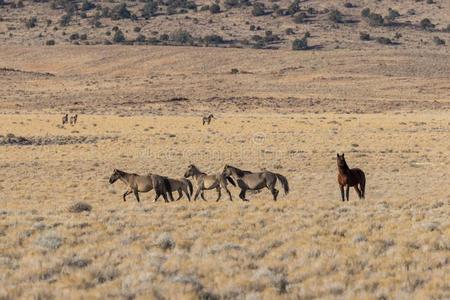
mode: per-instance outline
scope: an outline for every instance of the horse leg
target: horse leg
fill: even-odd
[[[362,199],[362,195],[360,189],[359,190],[358,185],[355,185],[354,188],[358,195],[359,199]]]
[[[218,199],[217,197],[216,202],[218,202],[220,200],[221,196],[221,189],[219,185],[216,189],[216,190],[218,194]]]
[[[159,192],[158,194],[157,192],[155,198],[153,202],[157,202],[160,196]]]
[[[133,192],[129,190],[127,190],[123,195],[123,199],[124,203],[126,200],[126,196],[130,194],[131,193]]]
[[[196,201],[201,191],[201,190],[199,187],[196,191],[196,192],[194,196],[194,201]]]
[[[139,194],[138,190],[135,190],[133,191],[136,198],[137,202],[140,202]]]
[[[201,195],[202,200],[207,201],[207,199],[206,199],[204,194],[204,190],[202,190]]]
[[[250,201],[245,198],[246,190],[246,189],[241,189],[241,191],[239,195],[240,198],[244,201]]]
[[[277,197],[279,193],[279,189],[278,191],[275,187],[272,187],[271,192],[273,196],[273,200],[276,201],[277,201]]]
[[[188,199],[189,203],[191,200],[188,188],[185,186],[183,189],[183,190],[185,194]],[[180,193],[181,195],[181,192]]]
[[[161,195],[163,196],[165,203],[169,203],[170,201],[168,199],[166,192],[159,192],[157,193],[159,198],[160,194]]]
[[[232,198],[231,192],[229,191],[227,187],[224,187],[224,188],[227,193],[229,197],[229,200],[232,201],[233,201]]]
[[[344,186],[342,185],[340,185],[340,189],[341,193],[342,201],[345,201]]]
[[[346,187],[346,196],[348,202],[349,200],[349,193],[350,187],[348,184]]]
[[[175,200],[178,201],[182,198],[183,194],[182,193],[182,189],[180,188],[178,189],[179,197]]]

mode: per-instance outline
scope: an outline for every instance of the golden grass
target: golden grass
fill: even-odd
[[[244,299],[311,299],[315,298],[358,299],[394,298],[399,299],[448,299],[450,295],[449,184],[449,116],[447,111],[434,110],[427,112],[350,115],[329,113],[280,115],[272,113],[220,114],[210,127],[202,126],[200,116],[152,116],[80,115],[77,126],[60,127],[60,114],[3,114],[0,119],[2,134],[30,137],[47,136],[49,140],[57,136],[70,137],[90,136],[109,137],[91,144],[1,146],[0,166],[3,176],[0,180],[0,297],[7,299],[23,298],[88,299],[118,298],[161,299],[233,298]],[[231,189],[235,200],[231,204],[225,197],[216,204],[214,192],[207,192],[208,202],[152,203],[153,193],[143,194],[139,204],[130,196],[125,204],[120,198],[125,187],[120,183],[110,186],[107,180],[114,167],[140,173],[151,172],[180,177],[189,163],[195,163],[207,172],[220,171],[225,162],[256,171],[265,168],[288,176],[292,192],[273,203],[268,190],[249,195],[250,204],[237,200],[238,189]],[[350,202],[341,203],[336,178],[335,154],[345,151],[349,165],[362,168],[367,174],[367,200],[359,201],[352,190]],[[92,204],[92,212],[72,213],[68,209],[79,200]]]

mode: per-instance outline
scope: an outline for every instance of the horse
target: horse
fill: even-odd
[[[203,116],[202,121],[203,121],[203,125],[205,125],[205,124],[209,125],[212,119],[215,118],[213,114],[211,114],[207,116]]]
[[[172,193],[173,192],[177,191],[179,195],[178,199],[176,199],[176,201],[180,200],[183,196],[183,191],[187,198],[188,198],[189,202],[191,201],[191,197],[193,193],[193,186],[190,180],[183,178],[178,179],[168,178],[170,185]]]
[[[77,123],[77,119],[78,115],[76,114],[70,117],[70,123],[71,125],[75,125]]]
[[[167,193],[171,201],[173,200],[170,183],[167,177],[157,175],[153,174],[144,175],[140,175],[132,173],[129,173],[116,169],[115,168],[109,180],[109,183],[112,184],[119,179],[127,185],[128,187],[127,191],[123,194],[123,201],[126,201],[126,196],[132,193],[135,195],[137,202],[140,202],[139,194],[140,192],[144,193],[155,189],[156,194],[155,203],[162,194],[165,202],[169,202],[167,198]]]
[[[247,190],[259,190],[264,188],[268,188],[271,192],[273,196],[273,200],[276,201],[278,196],[279,192],[275,187],[278,178],[279,182],[280,181],[286,195],[289,193],[289,185],[287,179],[283,175],[276,173],[266,171],[255,173],[248,171],[243,170],[229,165],[225,165],[223,170],[223,174],[228,177],[229,176],[233,178],[241,189],[239,196],[243,201],[248,201],[245,196]]]
[[[62,118],[62,125],[64,125],[68,123],[68,114],[65,114]]]
[[[342,155],[337,154],[338,179],[338,183],[340,187],[342,201],[345,201],[344,192],[344,187],[346,187],[346,196],[348,202],[349,200],[349,191],[350,187],[354,187],[360,199],[365,199],[365,188],[366,180],[365,173],[361,169],[357,168],[350,169],[347,164],[343,153]]]
[[[221,188],[225,189],[229,197],[229,200],[232,201],[232,196],[230,192],[227,187],[227,181],[229,181],[233,186],[237,186],[232,178],[228,176],[224,176],[223,174],[213,174],[209,175],[205,173],[200,171],[199,168],[192,164],[188,166],[188,167],[184,175],[185,178],[193,177],[194,181],[196,182],[197,188],[194,198],[195,202],[200,193],[203,200],[206,201],[204,194],[204,190],[209,190],[216,189],[218,196],[216,202],[220,201],[221,195]]]

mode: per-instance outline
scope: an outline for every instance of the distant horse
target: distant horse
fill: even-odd
[[[338,177],[338,181],[340,188],[342,199],[342,201],[345,201],[344,192],[344,187],[346,187],[346,196],[348,202],[349,200],[349,188],[354,187],[360,199],[365,198],[365,188],[366,180],[364,172],[361,169],[357,168],[350,169],[347,164],[345,160],[344,153],[341,155],[337,154]],[[357,187],[359,183],[359,188]]]
[[[62,125],[64,125],[68,123],[68,114],[65,114],[62,118]]]
[[[176,201],[180,200],[182,197],[184,191],[184,193],[188,199],[189,203],[191,201],[191,197],[193,193],[193,186],[190,180],[183,178],[178,179],[168,178],[170,185],[172,193],[173,192],[177,191],[179,195],[178,199],[176,199]]]
[[[287,180],[284,176],[280,174],[267,171],[260,172],[256,173],[239,169],[235,167],[229,165],[225,165],[223,172],[224,176],[230,176],[236,181],[238,185],[241,189],[239,196],[243,201],[248,201],[245,196],[247,190],[259,190],[263,188],[268,188],[271,192],[273,196],[273,200],[276,201],[278,196],[279,192],[275,187],[278,178],[281,183],[283,187],[285,194],[288,194],[289,190],[289,185]]]
[[[205,124],[209,125],[212,119],[215,118],[213,114],[209,114],[211,115],[205,116],[202,118],[203,124],[204,126]]]
[[[221,188],[225,189],[229,197],[229,200],[232,201],[232,197],[230,192],[227,187],[227,180],[234,186],[236,186],[235,182],[229,176],[225,176],[222,174],[213,174],[209,175],[200,171],[195,165],[191,164],[188,167],[184,175],[184,178],[193,177],[197,185],[197,189],[194,197],[194,201],[196,200],[200,193],[203,200],[206,201],[204,194],[204,190],[209,190],[216,189],[217,193],[218,193],[218,197],[215,201],[219,201],[221,197]]]
[[[171,201],[173,201],[173,196],[172,196],[170,183],[167,177],[165,177],[153,174],[144,175],[140,175],[132,173],[129,173],[116,169],[115,168],[109,180],[109,183],[112,184],[119,179],[127,185],[128,187],[127,191],[123,194],[123,201],[126,201],[126,196],[132,193],[134,193],[137,201],[140,202],[139,193],[144,192],[142,193],[148,192],[153,189],[155,189],[156,195],[155,202],[162,195],[165,201],[169,203],[167,195],[168,194]]]
[[[71,125],[75,125],[77,123],[77,119],[78,115],[76,114],[70,117],[70,123]]]

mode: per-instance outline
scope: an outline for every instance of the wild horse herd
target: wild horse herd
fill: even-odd
[[[256,191],[266,188],[270,190],[275,202],[280,191],[276,187],[276,182],[280,182],[285,194],[289,193],[289,184],[287,178],[280,174],[268,171],[258,172],[253,172],[237,168],[230,165],[225,165],[222,172],[214,174],[206,174],[193,164],[188,166],[183,178],[176,179],[154,174],[139,175],[134,173],[128,173],[115,168],[109,180],[110,185],[119,180],[126,184],[127,189],[123,196],[123,201],[126,201],[126,196],[130,194],[134,194],[137,201],[140,202],[139,193],[143,193],[155,190],[156,196],[154,200],[155,203],[162,194],[165,202],[174,201],[172,192],[178,192],[178,196],[177,201],[181,199],[184,193],[189,201],[194,193],[192,182],[187,178],[192,178],[196,185],[196,189],[194,197],[195,202],[199,195],[205,201],[207,201],[204,194],[204,190],[217,190],[217,201],[221,199],[222,188],[226,192],[230,201],[232,201],[232,196],[230,191],[227,186],[229,183],[240,188],[239,196],[241,200],[248,201],[246,194],[247,190]],[[346,162],[344,155],[337,154],[338,183],[340,188],[342,201],[349,200],[349,193],[350,187],[354,187],[360,200],[365,198],[365,186],[366,182],[365,173],[359,168],[349,168]],[[209,125],[214,116],[211,114],[202,118],[203,125]],[[63,118],[63,125],[68,119],[67,113]],[[77,119],[77,115],[75,115],[73,124],[75,124]],[[72,125],[72,116],[69,121]]]
[[[240,188],[239,196],[241,200],[246,201],[246,193],[249,189],[253,191],[268,188],[276,202],[279,192],[276,188],[277,181],[280,182],[285,194],[289,193],[289,184],[287,178],[280,174],[268,171],[258,172],[253,172],[237,168],[230,165],[225,165],[222,172],[214,174],[206,174],[193,164],[188,166],[183,178],[175,179],[155,174],[140,175],[115,169],[109,180],[110,185],[119,180],[127,185],[127,189],[123,196],[123,201],[126,201],[126,196],[133,193],[138,201],[140,201],[139,194],[155,190],[156,196],[154,200],[155,203],[162,194],[165,202],[174,201],[172,192],[178,192],[179,195],[177,201],[181,199],[184,193],[190,202],[193,194],[193,186],[191,182],[188,178],[192,178],[196,185],[196,189],[194,197],[195,202],[199,195],[205,202],[204,190],[216,190],[218,195],[216,201],[220,201],[222,189],[225,190],[230,201],[232,201],[232,196],[227,186],[229,183]],[[338,182],[341,191],[342,201],[349,200],[349,191],[350,187],[354,187],[360,199],[365,198],[365,183],[366,181],[364,172],[358,168],[350,169],[346,162],[344,155],[337,154]]]

